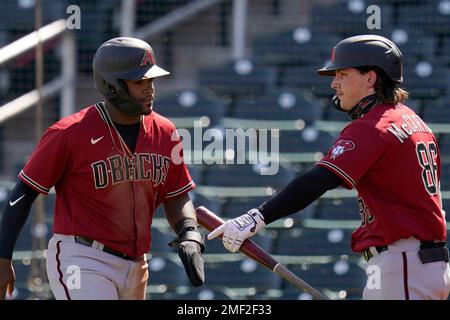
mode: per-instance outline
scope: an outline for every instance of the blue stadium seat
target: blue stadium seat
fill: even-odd
[[[255,58],[259,63],[271,65],[297,65],[313,63],[320,64],[329,59],[332,47],[336,45],[341,39],[335,35],[308,28],[303,26],[292,30],[286,31],[269,36],[265,35],[255,40],[252,46]]]
[[[359,211],[359,206],[358,202],[356,198],[336,198],[334,199],[324,198],[319,199],[316,213],[315,217],[318,219],[337,220],[360,220]]]
[[[184,90],[175,92],[156,99],[155,104],[155,111],[170,119],[174,118],[175,124],[177,118],[196,118],[200,119],[204,122],[206,127],[215,126],[226,113],[226,109],[229,103],[227,100],[220,99],[212,94],[209,94],[199,90]]]
[[[412,65],[406,65],[404,69],[404,87],[410,92],[410,96],[414,99],[435,99],[443,95],[449,94],[450,75],[450,71],[442,66],[434,64],[428,61],[422,61]]]
[[[347,260],[348,259],[337,259],[327,263],[303,264],[301,270],[295,270],[295,273],[301,278],[312,286],[321,291],[325,289],[333,291],[333,299],[361,299],[363,289],[366,283],[367,278],[364,269],[355,263]],[[288,290],[293,286],[289,284],[284,287],[284,290]]]
[[[450,163],[444,163],[442,164],[441,179],[441,190],[444,191],[450,191]]]
[[[17,33],[23,35],[33,32],[35,28],[35,10],[34,1],[18,1],[9,0],[5,1],[2,1],[2,10],[0,10],[0,30],[6,30],[12,33]],[[42,24],[43,26],[62,18],[67,18],[66,9],[70,4],[70,2],[66,0],[57,1],[57,2],[49,0],[42,0]]]
[[[313,9],[311,15],[311,23],[313,30],[318,30],[328,32],[338,33],[345,37],[358,34],[366,34],[370,31],[367,26],[367,20],[369,16],[366,12],[367,6],[377,4],[376,0],[369,3],[361,0],[348,0],[346,1],[339,1],[332,5],[328,3],[314,3]],[[387,28],[392,25],[393,15],[393,9],[390,5],[378,3],[380,7],[382,19],[381,26],[383,28]]]
[[[195,184],[202,184],[203,180],[203,169],[202,167],[197,165],[196,165],[191,164],[187,165],[189,172],[190,175]]]
[[[244,258],[236,261],[216,262],[207,262],[205,265],[205,276],[210,286],[217,285],[222,285],[231,288],[254,288],[254,293],[261,292],[270,289],[278,288],[281,284],[281,278],[273,272],[262,266],[253,260],[248,258]]]
[[[150,253],[157,255],[163,253],[172,252],[176,252],[176,249],[172,248],[168,245],[171,241],[176,239],[176,234],[172,229],[168,227],[167,228],[161,227],[163,228],[152,227],[151,234],[152,236]]]
[[[436,40],[428,34],[417,28],[406,25],[392,27],[391,29],[382,28],[380,35],[384,36],[390,39],[398,46],[402,53],[403,63],[406,64],[415,64],[421,61],[433,61],[437,45]]]
[[[422,118],[425,122],[436,123],[450,123],[450,95],[446,95],[448,96],[443,96],[435,100],[428,100],[423,103],[422,112]]]
[[[168,290],[172,290],[178,286],[184,285],[188,285],[188,279],[181,261],[173,261],[165,257],[157,255],[152,255],[148,261],[149,269],[149,277],[148,284],[153,286],[158,285],[162,285],[167,286]]]
[[[353,254],[350,247],[351,231],[352,230],[335,228],[336,229],[297,228],[279,231],[274,244],[274,253],[278,254],[299,256],[304,255],[312,256],[323,255],[340,255],[345,254],[349,255]]]
[[[249,210],[257,207],[269,199],[268,197],[253,197],[249,198],[232,198],[226,201],[224,205],[223,214],[224,217],[234,217],[243,214]]]
[[[222,67],[207,69],[200,71],[199,79],[200,79],[200,87],[210,90],[220,96],[225,98],[240,99],[252,99],[264,95],[268,90],[274,86],[276,77],[275,69],[254,64],[250,59],[241,59],[228,64]]]
[[[307,90],[311,92],[315,95],[319,97],[326,97],[331,98],[334,94],[334,90],[330,87],[333,77],[321,76],[316,72],[325,64],[325,62],[321,64],[316,64],[294,67],[285,68],[282,73],[280,83],[282,86],[299,88],[303,90]]]
[[[450,35],[450,10],[447,1],[426,1],[418,5],[410,5],[406,4],[401,6],[398,11],[398,21],[413,26],[420,26],[421,29],[432,34]]]
[[[325,153],[332,147],[337,137],[334,136],[327,132],[319,131],[315,126],[309,126],[302,130],[294,131],[293,130],[280,132],[279,149],[280,153],[300,153],[305,152],[310,153],[319,152],[323,154],[315,160],[320,160]]]
[[[190,288],[185,292],[176,294],[170,299],[179,300],[231,300],[235,297],[228,292],[231,291],[226,289],[221,286],[211,286],[206,284],[201,287],[195,288]]]
[[[219,199],[218,199],[210,197],[206,197],[193,191],[190,195],[191,199],[194,204],[195,209],[196,208],[200,206],[203,206],[207,208],[218,215],[222,215],[223,209],[222,210],[223,204]]]
[[[280,166],[277,174],[273,175],[262,175],[261,172],[264,172],[264,169],[256,165],[242,164],[244,165],[222,165],[210,166],[205,173],[205,184],[213,186],[236,187],[236,186],[249,187],[271,187],[277,189],[282,188],[287,183],[291,181],[295,175],[295,172]]]
[[[269,92],[264,96],[259,99],[252,101],[237,101],[235,107],[235,111],[232,116],[234,118],[243,119],[266,120],[284,120],[301,121],[300,126],[312,124],[316,120],[320,119],[322,111],[320,102],[316,99],[308,92],[290,88],[280,88]]]
[[[450,156],[449,158],[450,152],[450,134],[446,133],[442,133],[438,135],[438,139],[439,147],[441,155],[441,161],[444,162],[450,162]]]

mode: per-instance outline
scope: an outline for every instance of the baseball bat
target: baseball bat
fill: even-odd
[[[249,239],[246,239],[240,247],[240,251],[249,257],[277,274],[300,290],[305,291],[312,295],[313,298],[317,300],[329,300],[329,298],[300,278],[275,259],[266,251]],[[196,209],[197,220],[201,226],[202,226],[210,232],[224,223],[222,219],[206,208],[201,206]]]

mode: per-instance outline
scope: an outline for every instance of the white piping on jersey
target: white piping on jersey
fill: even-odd
[[[176,196],[184,192],[189,189],[190,189],[194,182],[192,181],[191,180],[188,184],[181,188],[175,191],[170,192],[166,193],[165,198],[168,198]]]
[[[354,188],[356,185],[355,181],[344,171],[340,168],[334,164],[327,161],[319,161],[319,163],[324,165],[330,168],[338,173]]]
[[[46,188],[43,186],[42,186],[26,175],[22,169],[19,175],[31,185],[40,192],[44,194],[48,194],[50,192],[50,188]]]

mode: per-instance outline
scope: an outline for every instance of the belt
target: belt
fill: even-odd
[[[76,243],[90,247],[92,247],[105,252],[124,259],[129,260],[134,260],[136,259],[126,254],[119,252],[108,247],[100,243],[95,240],[90,239],[86,237],[76,235],[75,237],[74,235],[74,239]]]
[[[374,247],[370,247],[363,250],[362,253],[365,260],[368,261],[374,256],[374,254],[371,250],[371,248],[373,249],[379,254],[384,251],[388,250],[388,247],[386,246],[378,246]]]
[[[433,242],[421,241],[419,253],[419,256],[423,264],[433,262],[440,261],[444,261],[449,262],[449,254],[447,246],[445,241],[441,242]],[[362,253],[365,260],[368,261],[377,253],[379,254],[384,251],[388,251],[388,246],[376,246],[374,247],[370,247],[363,250]],[[374,255],[373,250],[377,251]]]

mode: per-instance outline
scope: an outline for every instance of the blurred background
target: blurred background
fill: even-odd
[[[315,71],[329,59],[331,48],[343,38],[357,34],[372,33],[386,36],[395,42],[403,52],[405,87],[411,94],[408,104],[431,126],[439,141],[443,160],[442,185],[444,208],[448,207],[450,196],[450,0],[400,0],[136,0],[42,0],[42,26],[47,26],[44,46],[42,129],[63,117],[102,100],[94,88],[92,72],[92,58],[99,45],[110,38],[122,35],[140,37],[154,48],[158,65],[171,72],[170,76],[160,78],[155,82],[157,97],[154,110],[169,118],[179,127],[192,132],[195,120],[201,121],[204,130],[213,129],[220,133],[229,128],[279,129],[275,137],[279,139],[279,173],[269,176],[259,174],[267,163],[188,165],[198,188],[190,194],[196,206],[204,205],[225,219],[236,216],[259,204],[321,158],[331,146],[348,119],[346,114],[335,111],[329,103],[333,93],[330,87],[331,78],[318,76]],[[362,257],[350,251],[351,231],[359,225],[359,209],[354,192],[337,189],[326,194],[302,212],[273,223],[253,239],[296,274],[333,299],[360,299],[365,282]],[[36,115],[35,52],[30,39],[11,45],[35,30],[35,0],[3,0],[0,15],[0,124],[0,200],[3,205],[17,177],[36,144]],[[159,208],[152,227],[153,243],[149,258],[150,276],[147,299],[312,299],[309,295],[298,290],[271,272],[241,254],[228,254],[218,240],[207,241],[205,254],[206,284],[200,288],[190,286],[178,256],[167,244],[175,237]],[[14,299],[52,299],[45,273],[45,247],[50,237],[55,193],[51,193],[43,200],[42,213],[36,214],[35,206],[18,240],[14,257],[17,279]],[[224,157],[232,162],[236,150],[226,150]],[[200,149],[186,152],[194,156],[202,153]],[[70,20],[73,14],[79,12],[79,20]]]

